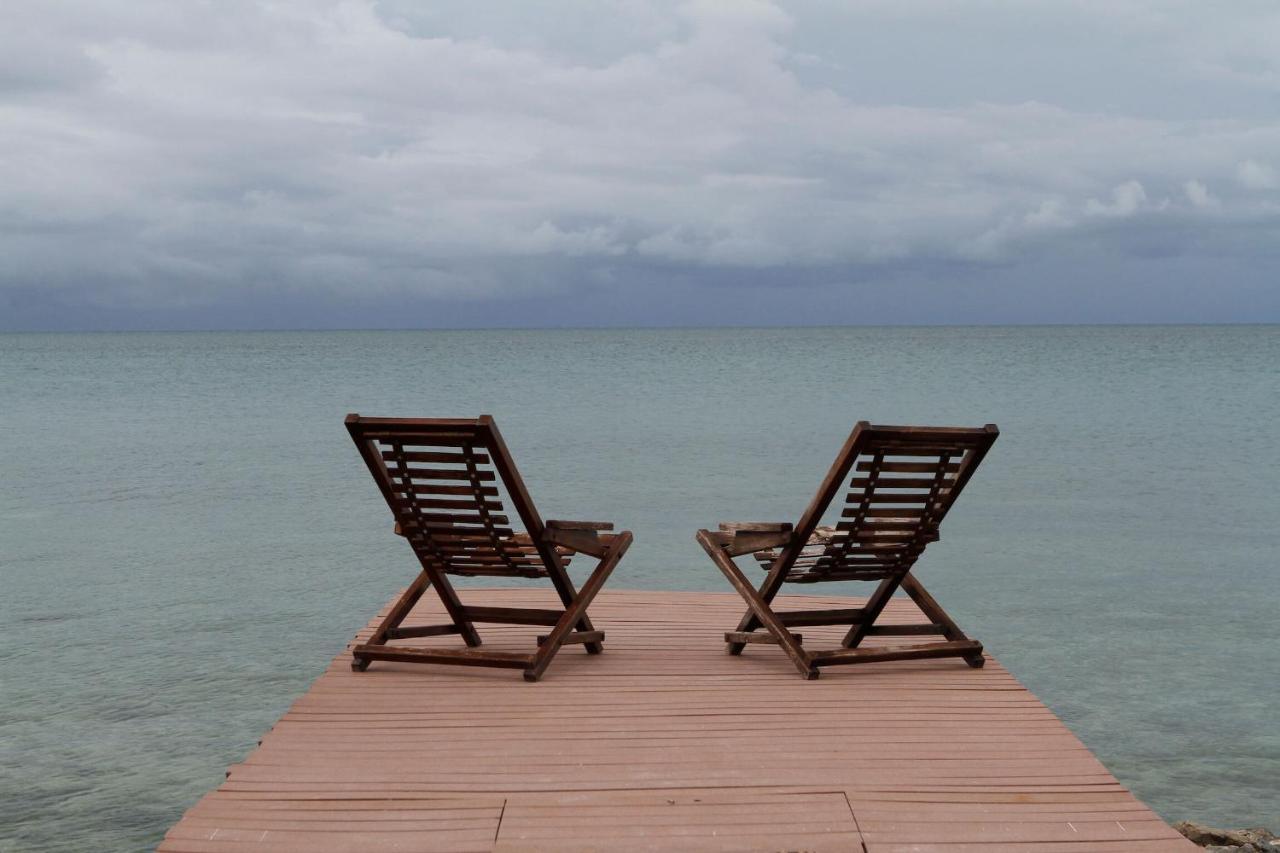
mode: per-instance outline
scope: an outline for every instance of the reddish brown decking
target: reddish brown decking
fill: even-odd
[[[349,654],[341,654],[218,789],[201,800],[166,834],[162,851],[448,851],[779,850],[966,853],[1020,851],[1187,851],[1195,849],[1128,793],[1056,717],[993,659],[981,670],[952,659],[890,662],[825,672],[818,681],[802,681],[779,647],[751,645],[740,658],[725,654],[723,633],[742,617],[742,600],[736,594],[606,591],[593,604],[592,619],[607,635],[603,656],[568,647],[540,683],[528,684],[506,671],[376,662],[367,673],[351,672]],[[553,591],[461,590],[464,601],[495,606],[551,606]],[[526,649],[541,627],[484,627],[485,646]],[[848,598],[800,596],[779,599],[778,609],[852,606]],[[890,621],[919,620],[912,603],[894,598],[886,614]],[[423,600],[407,625],[441,618],[440,602]],[[804,629],[805,641],[839,641],[839,626]],[[427,641],[449,648],[460,643],[454,636]]]

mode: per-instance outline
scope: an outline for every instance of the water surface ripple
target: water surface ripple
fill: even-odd
[[[970,425],[997,421],[1003,435],[918,569],[947,608],[1071,726],[1119,778],[1167,818],[1279,827],[1280,731],[1276,725],[1280,576],[1276,571],[1280,429],[1280,327],[851,328],[845,329],[0,335],[0,640],[0,850],[146,849],[238,759],[414,569],[342,426],[343,414],[497,417],[538,504],[552,517],[616,519],[636,532],[635,544],[610,583],[616,587],[718,590],[729,588],[693,541],[693,530],[726,519],[795,520],[854,421]]]

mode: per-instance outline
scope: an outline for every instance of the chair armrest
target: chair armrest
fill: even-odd
[[[773,532],[787,532],[793,530],[793,524],[789,523],[754,522],[725,522],[719,524],[719,531],[727,533],[735,533],[739,531],[764,533]]]
[[[615,524],[608,522],[578,521],[554,520],[548,520],[544,523],[546,528],[562,530],[583,530],[606,531],[613,530]]]
[[[719,524],[719,534],[712,534],[713,541],[717,541],[730,557],[786,546],[791,543],[794,535],[792,523],[740,522],[730,522]]]
[[[630,538],[629,532],[625,531],[616,534],[601,532],[613,529],[613,524],[604,522],[548,521],[545,526],[543,535],[544,541],[573,552],[583,553],[603,559],[616,539],[624,535]]]

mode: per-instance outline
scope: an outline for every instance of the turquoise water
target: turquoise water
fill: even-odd
[[[343,414],[458,416],[494,413],[544,514],[619,520],[637,539],[610,584],[619,588],[728,589],[691,534],[721,519],[795,519],[855,420],[969,425],[997,421],[1003,434],[918,569],[936,597],[1080,735],[1118,777],[1167,818],[1280,828],[1280,729],[1277,725],[1280,519],[1280,326],[1242,327],[855,328],[850,329],[0,335],[0,850],[147,848],[242,755],[414,569],[342,426]]]

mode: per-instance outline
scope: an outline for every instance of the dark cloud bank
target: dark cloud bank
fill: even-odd
[[[1280,10],[1271,2],[1162,2],[1004,3],[639,2],[571,0],[525,4],[378,2],[173,3],[168,0],[48,0],[8,8],[0,35],[0,329],[443,327],[454,326],[1280,321]]]

